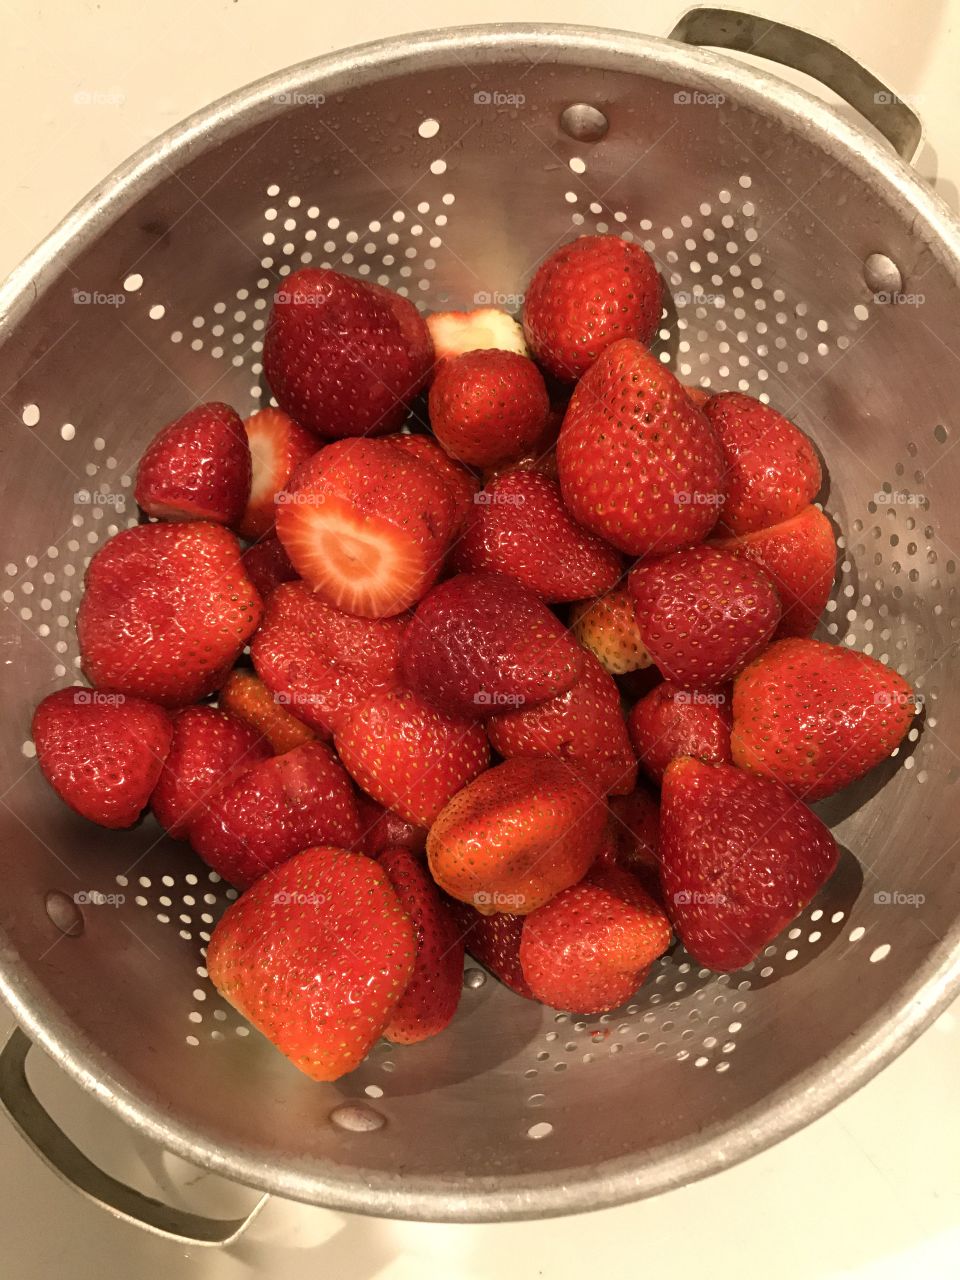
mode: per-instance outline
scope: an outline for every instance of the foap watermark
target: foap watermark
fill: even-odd
[[[674,93],[673,100],[676,105],[692,105],[717,107],[723,105],[726,100],[725,94],[709,92],[698,90],[680,90]]]
[[[524,705],[526,699],[523,695],[481,690],[474,694],[473,701],[475,705],[487,707],[499,707],[516,708]]]
[[[524,505],[525,499],[524,495],[507,491],[480,489],[473,496],[473,502],[478,505],[499,505],[520,507]]]
[[[873,301],[879,305],[922,306],[927,301],[924,293],[916,293],[881,291],[877,291],[873,296]]]
[[[506,910],[523,906],[527,900],[524,894],[506,893],[498,891],[479,891],[473,895],[473,902],[476,907],[492,907],[502,910]]]
[[[728,699],[724,692],[711,692],[696,690],[678,690],[673,696],[673,700],[676,704],[694,706],[710,706],[715,707],[724,705]]]
[[[673,499],[676,506],[699,506],[708,507],[713,506],[720,507],[726,502],[726,495],[712,491],[700,491],[680,490],[674,491]]]
[[[710,293],[697,289],[687,291],[677,291],[672,294],[676,307],[695,306],[713,307],[721,310],[726,305],[726,295],[722,293]]]
[[[300,491],[278,491],[275,496],[275,503],[281,505],[306,506],[324,506],[326,499],[326,495],[308,490]]]
[[[873,494],[873,502],[879,506],[908,506],[925,507],[929,504],[925,494],[903,490],[889,491],[881,490]]]
[[[118,88],[96,88],[94,89],[80,89],[75,92],[72,99],[74,105],[79,106],[110,107],[119,107],[126,101],[126,94]]]
[[[74,288],[71,291],[74,305],[119,307],[123,306],[127,300],[125,294],[121,292],[111,293],[95,290],[85,290]]]
[[[912,95],[899,95],[889,90],[879,90],[872,96],[876,105],[902,105],[914,108],[922,107],[926,99],[924,94]]]
[[[874,904],[879,905],[910,906],[916,908],[922,906],[926,900],[924,893],[908,892],[897,890],[879,890],[873,894]]]
[[[324,893],[287,891],[280,890],[273,894],[273,902],[278,905],[313,906],[325,905],[329,900],[329,895]]]
[[[473,95],[473,103],[478,106],[511,107],[520,108],[526,103],[526,96],[522,93],[483,89],[476,91]]]
[[[112,507],[119,513],[123,513],[126,509],[126,498],[124,494],[107,491],[80,489],[74,495],[74,503],[79,506]]]
[[[479,306],[492,306],[509,310],[517,310],[523,306],[525,297],[524,293],[508,293],[495,290],[491,291],[479,290],[474,295],[474,305]]]
[[[873,700],[875,706],[887,709],[898,708],[910,708],[916,715],[923,711],[925,699],[923,694],[917,691],[904,692],[900,690],[883,689],[876,692]]]
[[[689,905],[722,906],[728,901],[725,894],[717,892],[695,891],[686,891],[680,890],[673,895],[673,902],[677,905]]]
[[[293,691],[280,691],[273,694],[273,699],[276,704],[284,706],[327,706],[327,699],[323,693],[308,693]]]
[[[74,691],[73,700],[76,706],[102,706],[115,707],[125,704],[126,698],[122,693],[112,692],[103,690],[78,688]]]
[[[294,90],[289,90],[274,95],[273,100],[277,105],[296,106],[309,106],[313,107],[325,105],[326,99],[323,93]]]
[[[126,900],[125,895],[121,893],[104,893],[98,890],[80,890],[73,895],[73,902],[78,905],[93,906],[110,906],[117,907],[123,905]]]

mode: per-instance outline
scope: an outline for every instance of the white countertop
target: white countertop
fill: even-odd
[[[636,1205],[551,1222],[444,1227],[367,1219],[271,1200],[240,1243],[225,1250],[191,1249],[144,1234],[88,1203],[41,1164],[3,1118],[0,1125],[0,1271],[14,1280],[205,1276],[215,1280],[316,1275],[357,1280],[491,1279],[506,1276],[567,1278],[669,1272],[724,1280],[770,1273],[782,1280],[846,1277],[893,1280],[909,1275],[952,1276],[960,1272],[960,1111],[955,1102],[960,1026],[959,1003],[877,1079],[826,1117],[774,1149],[703,1183]],[[263,74],[313,55],[384,36],[448,25],[499,21],[580,22],[666,35],[686,4],[645,0],[484,0],[375,2],[357,6],[290,0],[170,0],[147,6],[136,0],[62,0],[57,5],[5,0],[3,101],[7,126],[0,136],[0,156],[9,180],[0,210],[0,270],[7,271],[97,182],[137,147],[205,103]],[[960,170],[960,123],[956,109],[956,67],[960,46],[960,0],[753,0],[756,10],[828,37],[858,56],[924,118],[927,141],[917,166],[956,211]],[[156,1193],[201,1212],[236,1214],[252,1197],[150,1149],[43,1061],[36,1073],[44,1100],[88,1152]],[[0,1036],[11,1023],[0,1010]]]

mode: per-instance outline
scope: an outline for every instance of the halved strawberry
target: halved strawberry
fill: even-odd
[[[248,499],[251,482],[251,457],[242,421],[233,409],[221,402],[210,402],[196,407],[162,429],[147,448],[138,467],[135,492],[136,501],[148,515],[167,520],[206,520],[232,525],[240,519]]]
[[[318,449],[317,438],[299,425],[287,414],[278,408],[266,407],[253,414],[244,424],[252,463],[252,478],[247,506],[237,527],[238,534],[247,539],[260,539],[274,528],[276,514],[275,496],[285,489],[294,471]]]
[[[487,349],[468,353],[441,362],[430,387],[428,407],[431,426],[442,447],[453,457],[472,466],[488,467],[521,457],[540,439],[546,425],[550,408],[547,390],[541,373],[531,360],[510,351]]]
[[[483,307],[472,311],[440,312],[426,316],[426,324],[432,339],[436,362],[472,351],[495,348],[511,351],[524,356],[529,354],[520,324],[506,312],[496,307]]]
[[[728,687],[711,691],[687,690],[665,680],[636,703],[629,716],[630,736],[641,766],[654,781],[659,784],[670,761],[678,756],[689,756],[713,763],[729,763],[731,759],[730,736],[732,724],[731,697]]]
[[[242,563],[247,574],[263,601],[274,588],[284,582],[296,580],[298,576],[285,550],[277,537],[268,536],[248,547],[242,554]]]
[[[376,859],[387,849],[404,848],[421,857],[425,852],[427,829],[408,822],[393,810],[386,808],[361,791],[356,796],[361,832],[358,850]]]
[[[446,895],[444,899],[451,916],[460,931],[467,952],[512,991],[528,999],[534,998],[523,976],[519,955],[524,916],[500,912],[490,915],[481,914],[473,906]]]
[[[272,693],[258,676],[246,669],[235,669],[230,674],[220,691],[218,701],[220,708],[245,723],[265,739],[274,753],[282,754],[315,739],[314,731],[288,710],[281,697]]]
[[[473,510],[474,497],[479,487],[479,482],[473,473],[450,457],[431,435],[401,433],[385,437],[383,441],[417,458],[433,469],[450,488],[455,507],[454,538],[461,532]]]
[[[574,605],[570,615],[571,630],[579,642],[595,656],[611,675],[621,675],[652,666],[652,659],[643,644],[637,624],[633,601],[626,588],[617,588],[600,597]]]

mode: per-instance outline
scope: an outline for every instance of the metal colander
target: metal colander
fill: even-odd
[[[31,1038],[132,1125],[195,1163],[293,1199],[386,1215],[451,1221],[530,1217],[604,1206],[665,1190],[744,1158],[813,1119],[865,1081],[924,1028],[958,985],[958,873],[952,849],[958,761],[957,575],[959,460],[951,415],[960,398],[960,233],[951,216],[904,162],[920,135],[912,113],[837,50],[767,23],[700,9],[681,24],[687,40],[750,47],[817,72],[871,117],[890,140],[755,68],[684,44],[586,28],[478,28],[391,41],[301,65],[227,98],[166,135],[108,179],[18,270],[4,290],[0,377],[7,413],[3,475],[3,796],[2,992]],[[412,1048],[380,1044],[358,1070],[332,1085],[304,1078],[221,1000],[207,979],[202,948],[231,891],[150,819],[132,831],[105,833],[58,803],[35,766],[28,724],[38,699],[80,676],[73,619],[88,558],[117,530],[137,521],[131,477],[153,431],[198,400],[225,399],[244,413],[267,401],[260,354],[271,295],[282,277],[302,264],[329,266],[398,288],[423,308],[515,307],[538,260],[582,232],[618,233],[653,253],[673,294],[657,347],[683,380],[767,397],[815,438],[830,467],[827,509],[842,531],[840,579],[825,616],[824,636],[874,655],[904,674],[924,696],[926,714],[885,767],[820,807],[845,849],[837,875],[794,925],[741,972],[721,976],[696,967],[679,948],[660,961],[630,1005],[598,1018],[557,1013],[516,997],[468,961],[461,1007],[449,1032]],[[158,1228],[213,1241],[235,1228],[167,1212],[96,1176],[42,1114],[23,1085],[24,1036],[17,1032],[2,1061],[2,1093],[23,1130],[90,1193]]]

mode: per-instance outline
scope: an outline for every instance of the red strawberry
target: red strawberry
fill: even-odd
[[[277,533],[298,573],[331,605],[365,617],[382,617],[402,612],[423,595],[439,573],[457,517],[452,490],[431,466],[385,442],[374,440],[343,440],[325,447],[298,470],[288,491],[278,496]]]
[[[526,756],[549,756],[564,761],[598,795],[623,794],[632,790],[636,783],[637,765],[629,740],[618,691],[613,679],[592,655],[586,653],[583,676],[569,690],[537,705],[494,715],[487,723],[490,740],[495,750],[505,757]]]
[[[280,585],[269,598],[260,628],[251,645],[251,656],[258,674],[281,704],[324,737],[334,733],[348,715],[368,697],[398,686],[400,645],[409,619],[405,615],[377,620],[349,615],[322,600],[302,581]]]
[[[209,797],[220,787],[256,763],[273,755],[269,743],[250,725],[223,711],[204,706],[194,706],[178,712],[174,718],[172,743],[151,798],[151,808],[160,823],[173,838],[187,838],[189,826],[200,814]]]
[[[659,802],[642,783],[636,790],[625,796],[614,796],[609,799],[611,847],[608,859],[598,859],[598,867],[604,861],[610,861],[637,876],[645,888],[656,898],[660,898],[659,869]]]
[[[573,382],[584,374],[602,350],[618,339],[629,338],[648,344],[657,330],[662,310],[662,288],[654,261],[641,247],[613,236],[584,236],[552,253],[538,268],[526,292],[523,313],[524,334],[535,357],[554,377]]]
[[[361,792],[356,796],[361,832],[358,850],[376,859],[387,849],[404,848],[417,855],[425,854],[427,832],[425,828],[413,825],[392,810],[382,806],[370,797]]]
[[[712,393],[704,388],[683,384],[685,392],[693,405],[698,409],[702,410],[705,405],[711,398]]]
[[[436,362],[471,351],[494,348],[511,351],[524,356],[529,354],[520,324],[506,312],[494,307],[486,307],[471,311],[435,313],[426,317],[426,324],[433,342]]]
[[[281,754],[314,740],[314,731],[292,714],[254,673],[243,669],[236,669],[231,672],[219,693],[218,706],[249,726],[265,739],[274,753]]]
[[[196,702],[217,689],[261,620],[262,603],[244,571],[236,538],[221,526],[201,521],[178,524],[147,524],[119,532],[94,555],[86,572],[85,591],[77,613],[77,632],[84,673],[94,685],[148,698],[170,707]]]
[[[324,438],[380,434],[398,429],[405,419],[408,404],[424,384],[434,359],[429,331],[411,302],[384,288],[348,277],[328,269],[305,268],[289,276],[277,290],[264,345],[264,371],[278,404],[302,426]]]
[[[579,642],[595,656],[611,675],[621,675],[649,667],[652,660],[641,639],[632,599],[625,588],[617,588],[594,600],[588,600],[574,606],[570,614],[572,632]]]
[[[108,828],[132,827],[147,804],[163,767],[174,734],[169,716],[163,709],[143,700],[109,692],[72,687],[48,695],[36,708],[32,722],[32,735],[41,772],[63,801],[83,817]]]
[[[539,440],[546,426],[550,407],[548,394],[542,375],[532,361],[511,351],[487,349],[471,352],[443,361],[437,369],[430,388],[428,407],[431,426],[439,442],[450,455],[469,465],[484,467],[496,465],[520,457]]]
[[[777,525],[742,536],[716,540],[711,544],[759,565],[772,581],[780,597],[784,611],[775,636],[808,636],[814,631],[830,596],[836,571],[837,550],[832,526],[828,518],[816,506],[808,506],[797,515]]]
[[[361,788],[412,824],[429,827],[448,800],[489,765],[489,747],[483,728],[476,722],[455,718],[435,709],[409,689],[373,695],[340,721],[335,735],[335,746],[347,770]]]
[[[794,516],[812,501],[821,487],[822,477],[819,458],[808,437],[777,411],[750,396],[735,392],[724,392],[712,397],[704,408],[724,454],[727,497],[720,514],[720,523],[733,533],[741,534],[768,527]]]
[[[274,528],[276,514],[275,496],[285,489],[294,471],[318,449],[317,439],[281,410],[268,406],[249,417],[244,424],[252,463],[252,478],[248,502],[236,530],[242,537],[253,540],[262,538]]]
[[[329,748],[316,741],[256,764],[212,794],[199,815],[190,823],[189,838],[196,853],[228,882],[242,889],[293,855],[317,843],[334,842],[339,846],[354,847],[360,837],[359,820],[351,782]]]
[[[619,868],[606,867],[592,871],[585,881],[566,889],[524,919],[520,949],[521,968],[535,998],[552,1007],[584,1014],[608,1012],[626,1002],[639,986],[652,963],[666,951],[671,939],[671,928],[665,913],[632,876]]]
[[[136,501],[148,515],[170,520],[207,520],[233,525],[239,520],[247,503],[251,482],[251,457],[242,421],[237,413],[225,403],[211,402],[194,408],[161,430],[148,447],[139,464],[135,493]]]
[[[274,536],[268,536],[250,546],[243,553],[241,559],[247,575],[260,596],[264,600],[275,587],[284,582],[296,580],[298,576],[278,538]]]
[[[398,434],[383,438],[385,442],[417,458],[435,471],[450,488],[456,512],[453,533],[454,537],[461,532],[473,511],[474,496],[480,485],[474,474],[452,459],[431,436],[416,434]]]
[[[740,767],[777,780],[808,801],[824,797],[852,783],[893,753],[908,729],[921,701],[902,677],[871,656],[811,639],[793,638],[777,641],[742,673],[734,685],[732,747],[733,762]]]
[[[696,962],[717,971],[732,971],[746,965],[804,909],[829,878],[837,862],[838,848],[827,826],[777,782],[756,778],[726,764],[710,764],[682,757],[672,761],[665,774],[661,802],[661,876],[667,907],[685,947]]]
[[[692,404],[673,374],[638,342],[627,339],[608,345],[575,388],[556,449],[562,497],[576,520],[630,555],[662,554],[703,540],[714,525],[723,496],[722,453],[707,420]]]
[[[433,881],[420,861],[406,849],[394,848],[384,852],[379,861],[389,878],[402,908],[408,915],[416,933],[417,953],[413,973],[404,993],[395,1007],[384,1033],[387,1039],[398,1044],[416,1043],[439,1033],[450,1023],[456,1011],[462,990],[464,951],[463,940]]]
[[[702,546],[639,564],[631,573],[627,584],[635,605],[637,623],[646,648],[664,677],[685,688],[711,688],[730,680],[767,645],[782,615],[778,597],[768,577],[757,567],[726,552]]]
[[[482,915],[474,907],[447,896],[446,901],[450,913],[461,933],[468,953],[515,993],[530,999],[534,998],[523,976],[519,955],[524,916],[500,912],[490,915]]]
[[[493,573],[462,574],[437,586],[420,604],[404,637],[401,654],[401,671],[408,685],[450,714],[483,718],[506,708],[531,705],[565,691],[575,683],[584,668],[583,654],[559,621],[534,594],[511,578]]]
[[[316,1080],[335,1080],[358,1065],[385,1029],[414,972],[416,941],[414,929],[382,868],[368,858],[334,848],[307,849],[264,876],[228,908],[213,932],[205,960],[211,980],[222,995],[304,1073]]]
[[[711,692],[689,691],[667,681],[656,687],[635,704],[629,716],[630,735],[641,766],[654,781],[659,784],[670,761],[677,756],[689,756],[713,763],[729,763],[731,759],[730,739],[732,720],[729,690],[723,689]]]
[[[433,879],[450,895],[475,906],[483,914],[500,911],[524,916],[582,877],[600,851],[606,828],[606,809],[563,763],[555,760],[515,758],[487,771],[459,792],[442,811],[431,828],[426,845]]]
[[[580,600],[612,588],[622,575],[622,558],[606,543],[577,524],[565,508],[556,482],[533,470],[514,470],[500,475],[476,495],[473,519],[454,551],[454,565],[462,572],[486,569],[511,575],[549,603]]]

